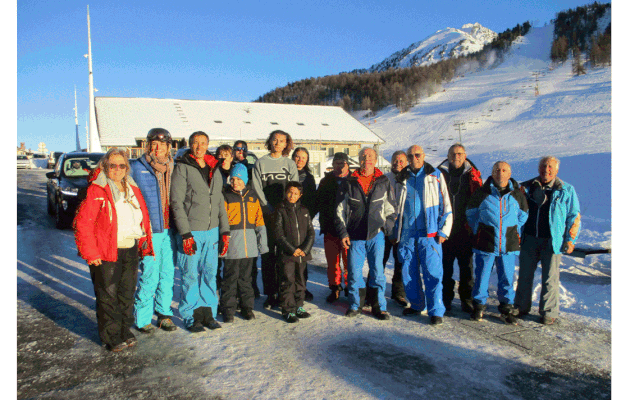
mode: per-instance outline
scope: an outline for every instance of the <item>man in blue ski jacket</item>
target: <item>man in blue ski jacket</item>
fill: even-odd
[[[140,264],[141,275],[138,280],[138,286],[135,297],[134,310],[135,323],[139,331],[145,333],[151,333],[155,329],[151,323],[154,312],[158,317],[158,327],[167,331],[176,330],[176,326],[171,319],[173,312],[171,308],[174,282],[174,254],[175,250],[174,231],[171,227],[169,204],[170,198],[170,185],[174,164],[171,154],[171,134],[164,128],[152,128],[147,135],[147,145],[145,154],[135,160],[130,160],[131,170],[131,175],[140,189],[148,208],[153,235],[154,257],[150,256],[144,257]]]
[[[520,250],[520,233],[528,215],[528,207],[524,195],[520,192],[518,183],[511,176],[511,167],[507,162],[499,161],[493,165],[492,174],[480,189],[475,192],[468,204],[466,211],[466,216],[473,233],[474,272],[475,276],[472,294],[474,309],[471,313],[471,320],[480,321],[486,308],[490,275],[495,264],[497,268],[498,283],[497,292],[500,304],[498,308],[503,321],[509,324],[516,324],[516,319],[513,314],[514,294],[513,284],[516,258]]]
[[[398,218],[396,233],[392,240],[399,242],[398,255],[403,264],[402,273],[405,291],[411,306],[403,310],[403,315],[412,315],[420,313],[426,306],[432,325],[442,324],[445,311],[442,293],[442,279],[443,275],[442,260],[442,245],[450,234],[453,216],[446,182],[442,173],[429,164],[424,162],[425,154],[421,145],[412,145],[407,152],[409,163],[396,177],[397,209]]]
[[[554,156],[545,156],[539,160],[539,177],[523,182],[522,187],[529,206],[529,217],[524,227],[521,252],[519,260],[520,268],[515,303],[519,310],[519,317],[524,317],[530,312],[532,301],[533,278],[538,262],[541,262],[542,278],[542,288],[540,297],[539,310],[542,324],[555,324],[559,315],[559,264],[562,253],[569,254],[573,251],[581,226],[580,208],[578,198],[573,186],[557,177],[560,161]]]

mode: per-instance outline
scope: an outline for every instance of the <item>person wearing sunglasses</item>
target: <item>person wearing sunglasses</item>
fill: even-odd
[[[108,349],[115,353],[137,344],[137,340],[130,329],[134,322],[133,309],[139,259],[145,256],[153,256],[152,235],[148,210],[140,189],[129,174],[130,167],[126,149],[111,148],[100,160],[97,167],[90,176],[90,183],[85,200],[81,203],[73,223],[75,238],[79,256],[87,261],[94,288],[99,336]]]
[[[441,171],[425,162],[425,154],[421,146],[413,145],[407,151],[408,165],[396,176],[396,186],[398,214],[397,227],[393,241],[398,244],[398,257],[403,262],[402,273],[405,290],[410,307],[403,309],[403,315],[407,316],[419,314],[426,307],[432,325],[442,324],[445,311],[442,295],[442,245],[450,234],[453,218],[447,184]]]
[[[158,327],[169,332],[178,329],[172,320],[173,312],[171,305],[173,296],[174,274],[175,235],[169,209],[170,187],[174,164],[171,154],[172,139],[168,130],[161,128],[152,128],[147,135],[147,144],[144,155],[135,160],[131,160],[131,175],[137,183],[146,201],[150,216],[155,257],[146,257],[140,264],[141,274],[138,281],[138,289],[135,296],[134,313],[136,327],[141,333],[151,334],[155,329],[151,322],[154,314],[157,314]]]

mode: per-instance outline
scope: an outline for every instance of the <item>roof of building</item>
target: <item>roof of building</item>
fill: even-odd
[[[146,134],[151,128],[160,127],[167,129],[175,140],[186,139],[195,131],[202,131],[208,134],[212,140],[223,140],[230,142],[240,139],[247,141],[257,141],[266,140],[270,132],[279,129],[289,133],[294,140],[319,142],[366,143],[385,143],[382,139],[340,107],[218,101],[138,98],[95,97],[95,105],[101,146],[135,146],[137,139],[146,138]]]

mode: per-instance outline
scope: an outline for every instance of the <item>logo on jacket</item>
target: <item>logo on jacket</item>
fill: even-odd
[[[289,177],[289,169],[286,167],[282,167],[282,172],[272,173],[265,173],[261,175],[261,180],[264,181],[283,181],[288,179]]]

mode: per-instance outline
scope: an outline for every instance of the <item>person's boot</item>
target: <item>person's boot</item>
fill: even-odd
[[[326,299],[327,303],[332,303],[340,298],[341,286],[339,285],[330,286],[331,292],[329,295]]]
[[[221,325],[214,319],[211,307],[201,307],[203,310],[203,320],[202,325],[212,330],[216,329],[221,328]]]
[[[377,319],[382,320],[389,320],[391,319],[391,315],[386,311],[381,311],[380,306],[376,305],[372,307],[372,313]]]
[[[466,300],[461,300],[461,308],[462,312],[469,314],[473,313],[474,311],[473,301],[470,299],[464,299]]]
[[[248,307],[245,307],[241,308],[241,313],[242,317],[246,320],[250,320],[255,319],[255,316],[252,309]]]
[[[274,295],[268,295],[268,296],[263,305],[264,308],[267,309],[272,309],[272,308],[277,306],[278,304],[278,298],[277,294],[272,294]]]
[[[194,319],[193,324],[185,328],[188,330],[192,333],[199,333],[204,331],[203,318],[204,320],[204,313],[202,307],[199,307],[193,311],[193,317]]]
[[[372,307],[378,306],[378,289],[373,287],[367,287],[366,290],[365,302],[365,306]]]
[[[515,315],[514,314],[514,308],[512,304],[509,304],[501,302],[498,307],[500,314],[500,319],[506,323],[512,325],[517,325],[517,320]]]
[[[483,317],[483,314],[486,309],[486,305],[484,305],[474,302],[473,305],[473,311],[471,314],[471,320],[477,321],[481,321]]]
[[[363,309],[366,305],[366,288],[360,288],[359,291],[359,299],[360,303],[359,305],[359,309]]]

